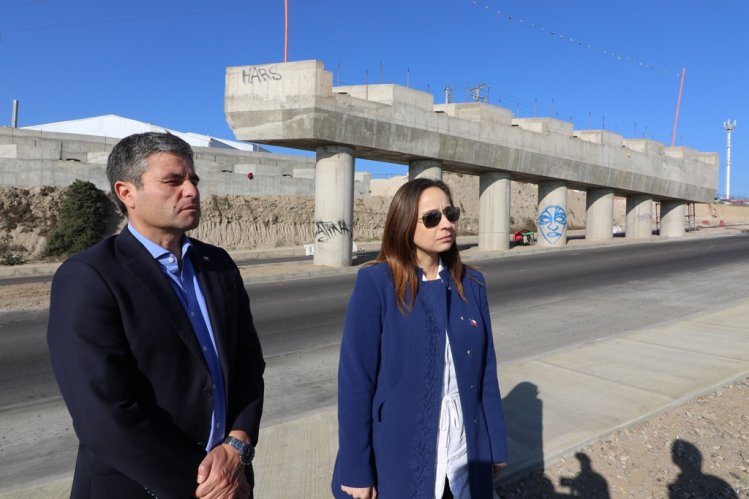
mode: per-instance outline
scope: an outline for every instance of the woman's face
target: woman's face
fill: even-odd
[[[426,263],[438,257],[438,254],[448,250],[455,240],[456,223],[450,222],[444,214],[444,210],[451,205],[447,194],[438,187],[430,187],[423,191],[419,199],[417,216],[418,218],[414,234],[414,242],[419,263]],[[427,228],[421,218],[427,213],[434,210],[439,211],[443,215],[435,227]]]

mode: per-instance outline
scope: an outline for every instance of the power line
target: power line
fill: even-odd
[[[630,63],[635,66],[643,69],[656,71],[671,76],[680,76],[682,70],[676,70],[655,65],[619,53],[612,50],[596,46],[595,45],[563,34],[555,30],[551,30],[521,18],[516,17],[505,11],[495,10],[487,4],[482,2],[484,11],[491,14],[494,13],[499,18],[507,22],[511,22],[526,26],[530,29],[546,34],[560,41],[565,42],[584,49],[593,51],[620,62]],[[480,7],[479,0],[470,0],[473,6]]]

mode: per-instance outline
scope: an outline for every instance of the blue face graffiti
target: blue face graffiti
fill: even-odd
[[[538,218],[537,224],[540,233],[550,244],[554,244],[565,234],[567,222],[567,217],[565,209],[557,205],[550,205],[545,208]]]

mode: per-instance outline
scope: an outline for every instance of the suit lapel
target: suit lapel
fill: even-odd
[[[192,353],[199,358],[202,364],[208,369],[198,341],[183,307],[167,277],[163,273],[158,264],[148,252],[125,227],[115,241],[118,249],[125,258],[125,266],[138,281],[140,281],[153,304],[162,309],[162,317],[166,319]]]

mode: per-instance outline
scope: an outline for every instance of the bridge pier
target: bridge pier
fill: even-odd
[[[346,146],[321,146],[316,149],[315,185],[315,200],[314,265],[324,265],[336,267],[350,266],[352,262],[354,181],[354,149]]]
[[[443,163],[439,160],[427,159],[420,159],[416,160],[409,161],[409,181],[418,178],[427,178],[437,180],[442,180]]]
[[[678,200],[663,200],[660,206],[660,236],[665,237],[683,237],[685,234],[685,224],[686,206],[684,201]]]
[[[553,247],[558,247],[565,246],[567,241],[566,233],[567,231],[567,189],[565,181],[552,180],[542,182],[538,184],[538,216],[537,220],[538,232],[537,242],[542,246]]]
[[[592,188],[587,190],[586,197],[586,220],[585,224],[586,232],[585,239],[592,241],[606,241],[613,238],[613,228],[612,223],[613,217],[614,193],[612,189],[604,188]]]
[[[653,217],[652,208],[652,199],[649,195],[636,194],[627,196],[626,204],[626,221],[625,234],[627,238],[649,238],[652,234],[652,221]]]
[[[479,184],[480,193],[479,206],[479,232],[478,245],[480,251],[499,250],[509,250],[510,226],[511,188],[510,172],[500,172],[481,173]]]

